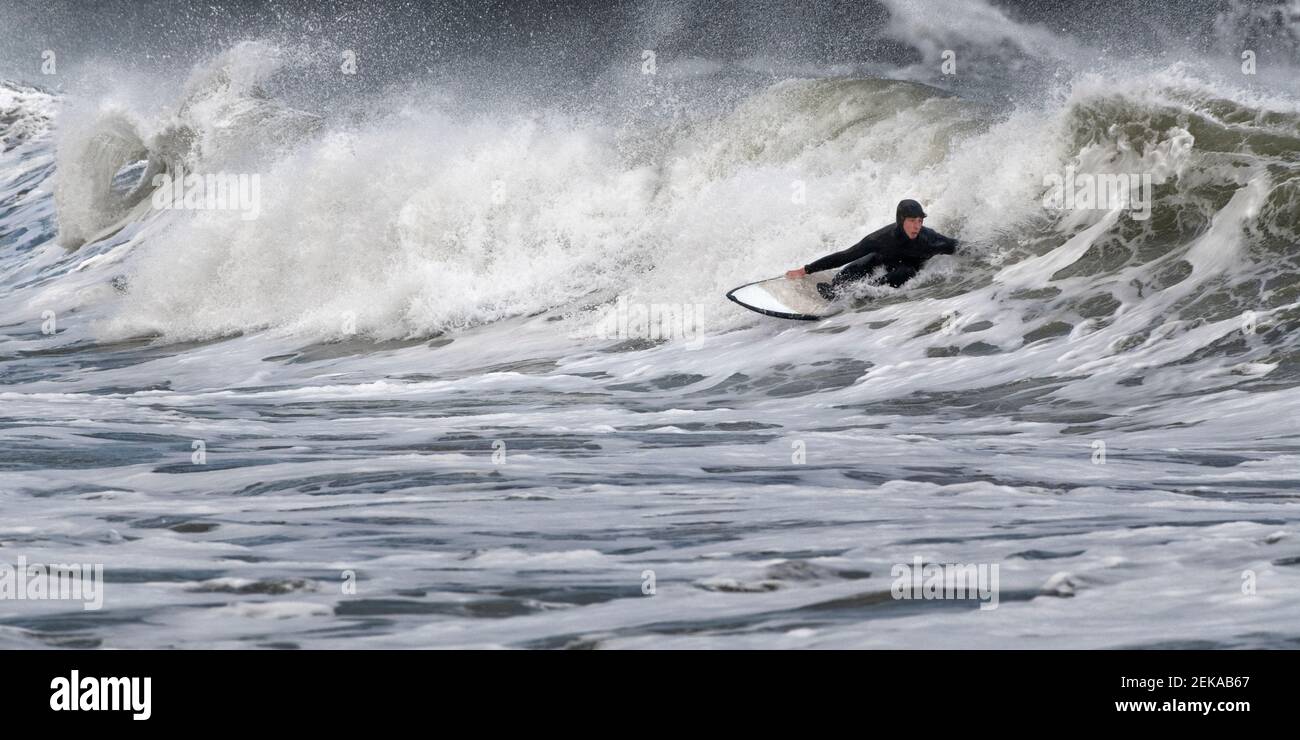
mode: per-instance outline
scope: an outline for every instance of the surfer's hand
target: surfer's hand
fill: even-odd
[[[803,267],[788,271],[784,275],[789,279],[797,279],[806,276],[806,271]]]

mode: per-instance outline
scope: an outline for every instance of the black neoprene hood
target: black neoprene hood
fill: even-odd
[[[906,199],[899,202],[896,212],[896,223],[900,228],[905,218],[914,218],[919,217],[923,218],[927,215],[918,201],[909,199]]]

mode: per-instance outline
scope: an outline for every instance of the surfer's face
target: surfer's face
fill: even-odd
[[[921,231],[924,219],[923,217],[912,217],[903,219],[902,228],[909,239],[915,239]]]

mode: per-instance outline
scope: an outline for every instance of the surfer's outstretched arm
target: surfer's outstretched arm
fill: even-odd
[[[855,261],[865,256],[879,248],[873,239],[874,234],[865,237],[854,245],[846,249],[821,258],[804,266],[805,273],[814,273],[826,270],[838,268]]]
[[[877,232],[869,235],[847,249],[828,255],[808,264],[801,268],[787,272],[787,277],[799,277],[803,275],[841,267],[879,250]]]
[[[935,253],[946,254],[950,255],[955,253],[959,240],[941,234],[932,230],[926,229],[929,242]]]

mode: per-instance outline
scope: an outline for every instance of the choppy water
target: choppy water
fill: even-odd
[[[1234,78],[1236,34],[1259,33],[1256,3],[1209,14],[1225,66],[1176,49],[1097,62],[1095,41],[1001,7],[969,2],[937,20],[900,1],[879,9],[898,55],[855,66],[781,62],[784,49],[675,57],[668,50],[691,30],[691,5],[657,28],[659,72],[643,76],[639,53],[584,69],[586,103],[538,104],[528,88],[484,92],[411,74],[392,89],[366,88],[362,114],[342,95],[311,106],[310,69],[320,58],[276,37],[195,51],[195,68],[173,89],[137,69],[106,89],[4,83],[0,104],[0,561],[104,563],[105,609],[90,612],[64,601],[0,601],[0,645],[8,647],[1300,647],[1299,428],[1300,97],[1284,55],[1263,56],[1257,78]],[[931,226],[964,240],[958,256],[937,258],[904,290],[868,289],[853,309],[819,324],[786,323],[741,312],[722,293],[853,243],[909,195],[925,202]],[[259,173],[262,213],[155,211],[134,177],[176,169]],[[1070,167],[1087,174],[1147,172],[1156,180],[1150,220],[1121,211],[1056,211],[1043,207],[1043,176]],[[892,567],[914,560],[999,565],[1000,604],[892,599]],[[665,340],[599,334],[620,299],[635,305],[699,306],[699,333]],[[951,81],[926,71],[951,46],[972,71]],[[1262,51],[1293,49],[1298,12],[1260,41]]]

